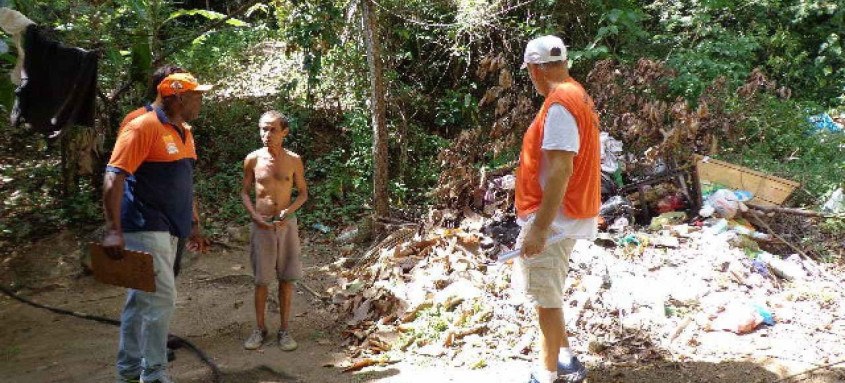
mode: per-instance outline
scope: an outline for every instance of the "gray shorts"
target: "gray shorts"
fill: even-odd
[[[296,217],[291,217],[284,227],[277,227],[272,230],[259,229],[253,222],[251,227],[250,250],[250,257],[256,285],[268,285],[275,278],[286,282],[295,281],[301,278],[303,273],[300,257],[301,251]]]

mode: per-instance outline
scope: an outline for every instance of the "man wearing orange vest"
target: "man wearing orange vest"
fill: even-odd
[[[200,85],[190,73],[176,73],[168,76],[157,86],[163,105],[130,121],[119,134],[107,168],[103,184],[103,198],[107,229],[102,244],[109,256],[118,259],[122,258],[124,249],[146,252],[152,254],[155,273],[155,293],[129,289],[121,316],[119,349],[117,359],[118,382],[171,383],[166,371],[167,364],[166,345],[170,320],[175,309],[176,289],[173,268],[178,238],[188,237],[192,231],[193,171],[197,157],[191,130],[185,124],[199,116],[203,93],[211,89],[210,85]]]
[[[563,315],[564,280],[568,272],[569,257],[577,239],[594,239],[597,231],[597,217],[600,205],[600,159],[598,119],[592,100],[581,85],[569,76],[566,48],[561,39],[554,36],[544,36],[528,42],[525,52],[523,68],[527,68],[536,91],[545,97],[543,105],[524,135],[517,174],[515,205],[519,224],[523,226],[517,243],[521,245],[522,255],[516,262],[514,279],[523,282],[528,299],[537,309],[541,334],[541,350],[539,364],[531,374],[530,383],[582,382],[586,377],[587,370],[570,351]]]
[[[188,73],[185,69],[172,65],[163,65],[155,70],[151,76],[149,82],[149,88],[148,92],[154,99],[152,103],[146,104],[128,113],[120,123],[118,133],[119,134],[128,123],[141,116],[163,106],[161,97],[158,93],[157,89],[159,85],[164,79],[172,74],[181,73]],[[179,238],[177,246],[177,252],[173,268],[175,277],[180,274],[181,268],[182,258],[186,249],[196,252],[203,253],[207,251],[209,246],[210,241],[202,235],[202,230],[200,226],[199,212],[196,198],[193,202],[193,227],[189,238]],[[168,359],[173,358],[169,350]],[[186,124],[187,130],[191,127]]]

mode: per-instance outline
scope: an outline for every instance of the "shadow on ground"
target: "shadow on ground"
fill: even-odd
[[[247,370],[223,372],[223,382],[255,382],[278,383],[296,382],[297,378],[281,371],[278,371],[267,365],[263,365]]]
[[[306,383],[307,381],[277,370],[267,365],[262,365],[248,370],[234,371],[224,371],[222,378],[224,383]],[[342,375],[338,376],[340,370],[335,370],[326,374],[332,377],[327,376],[324,382],[350,383],[359,383],[377,381],[390,381],[390,377],[397,375],[401,372],[396,369],[385,369],[387,370],[360,372],[356,374]]]
[[[707,382],[790,383],[836,383],[845,382],[845,369],[822,369],[802,374],[798,371],[791,371],[784,366],[776,363],[730,362],[709,363],[705,362],[662,362],[639,366],[611,366],[604,368],[599,368],[591,370],[590,383],[652,382],[669,383]]]

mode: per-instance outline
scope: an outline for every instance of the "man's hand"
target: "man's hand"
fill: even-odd
[[[287,209],[285,209],[280,212],[278,216],[278,220],[275,220],[273,223],[275,227],[280,229],[285,227],[289,221],[289,217],[287,213]]]
[[[192,231],[189,237],[188,242],[186,246],[188,250],[193,252],[200,253],[205,253],[208,249],[210,245],[210,240],[203,236],[198,224],[195,223],[192,228]]]
[[[102,243],[102,247],[104,248],[106,255],[113,259],[122,259],[123,255],[124,245],[125,245],[123,236],[122,232],[115,230],[108,230],[104,236]]]
[[[270,230],[274,229],[274,225],[265,221],[264,218],[259,215],[253,215],[252,218],[253,222],[257,225],[259,229]]]
[[[547,230],[538,229],[533,223],[532,225],[523,241],[522,248],[522,256],[526,258],[531,258],[542,252],[545,246],[548,232]]]

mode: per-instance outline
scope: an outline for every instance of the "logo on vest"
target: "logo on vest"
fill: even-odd
[[[173,137],[170,135],[166,135],[162,137],[165,144],[166,150],[168,154],[173,155],[178,153],[179,151],[178,147],[175,142]]]

